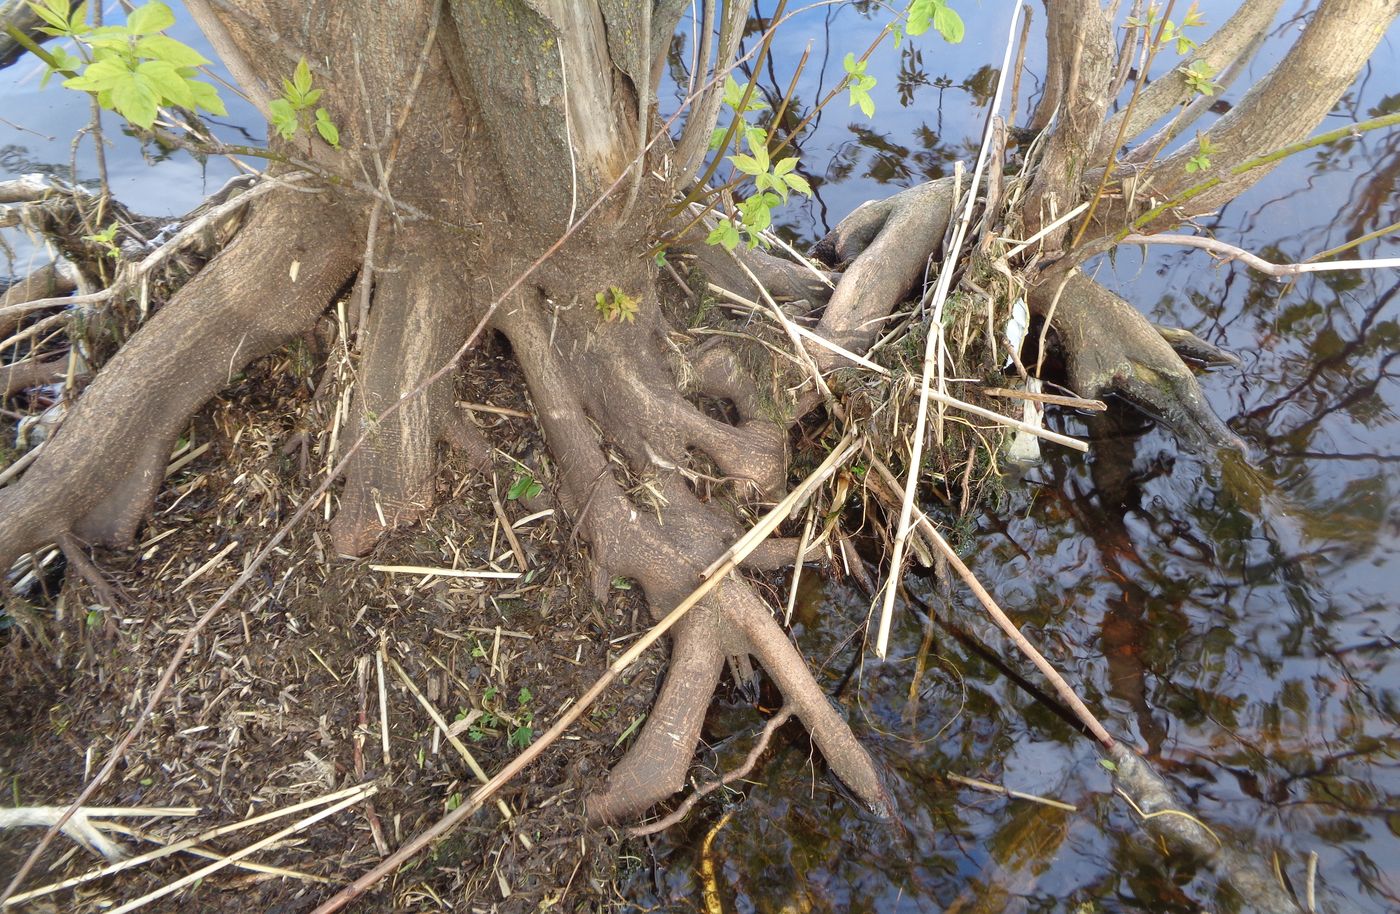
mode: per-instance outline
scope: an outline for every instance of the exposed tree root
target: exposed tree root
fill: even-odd
[[[354,270],[351,245],[328,242],[325,221],[346,218],[338,207],[308,207],[304,198],[289,200],[281,193],[259,202],[246,229],[233,244],[192,280],[116,354],[87,389],[57,435],[18,483],[0,492],[0,567],[8,567],[18,555],[70,532],[88,544],[129,545],[160,486],[172,447],[189,416],[244,366],[310,325]]]
[[[914,186],[881,202],[865,204],[841,222],[818,246],[813,253],[829,263],[849,263],[817,329],[817,334],[853,352],[864,354],[883,327],[879,320],[889,315],[923,275],[931,256],[939,250],[951,215],[953,183],[949,178]],[[823,369],[847,366],[840,355],[812,346],[812,356]]]
[[[755,452],[744,443],[773,437],[774,424],[751,419],[734,428],[708,418],[674,394],[676,382],[658,361],[640,355],[659,350],[642,342],[665,328],[654,310],[631,325],[603,325],[594,317],[560,319],[551,346],[549,326],[536,308],[521,307],[496,322],[516,350],[559,472],[561,499],[593,548],[595,560],[611,574],[640,582],[653,614],[659,618],[685,598],[703,571],[742,531],[723,505],[703,503],[682,477],[692,447],[767,489],[786,475],[781,451]],[[667,679],[634,746],[613,770],[607,790],[587,801],[591,818],[612,823],[634,817],[682,787],[706,712],[726,658],[752,655],[762,663],[806,727],[836,776],[873,809],[884,811],[888,802],[873,761],[827,698],[765,604],[743,582],[729,580],[676,626]],[[588,415],[625,456],[627,468],[654,504],[637,503],[623,491]]]
[[[28,358],[9,364],[0,366],[0,397],[4,397],[31,387],[50,383],[62,379],[67,373],[68,359],[65,355],[49,359]]]
[[[465,251],[445,248],[438,234],[403,227],[394,234],[393,247],[382,260],[385,267],[377,276],[352,418],[342,432],[345,445],[369,431],[369,437],[348,468],[339,508],[332,525],[332,541],[338,553],[364,555],[385,530],[417,519],[430,506],[437,464],[436,448],[439,441],[464,447],[479,468],[488,461],[489,449],[456,412],[450,375],[429,388],[423,395],[407,400],[389,418],[379,419],[389,407],[432,375],[457,352],[478,315],[455,275],[456,265],[465,261]]]
[[[1063,285],[1057,280],[1044,281],[1031,291],[1030,308],[1051,321],[1066,352],[1070,385],[1080,396],[1099,398],[1113,393],[1166,424],[1190,446],[1201,451],[1223,448],[1245,451],[1245,444],[1212,412],[1193,374],[1161,333],[1128,303],[1076,270]],[[1208,352],[1192,334],[1189,340],[1177,330],[1172,339],[1193,354]],[[1208,349],[1223,357],[1219,349]]]

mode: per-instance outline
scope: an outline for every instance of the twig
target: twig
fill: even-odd
[[[683,820],[699,801],[714,791],[748,775],[756,765],[777,730],[789,721],[794,715],[793,709],[786,704],[779,712],[767,721],[760,735],[741,764],[718,779],[709,782],[698,788],[671,813],[655,822],[629,829],[628,834],[633,837],[643,837],[660,832]]]
[[[933,390],[927,391],[928,398],[938,402],[1018,430],[1081,452],[1087,452],[1089,446],[1083,441],[1048,430],[1022,420],[1012,418],[941,393]]]
[[[443,734],[449,744],[456,750],[466,763],[473,774],[482,784],[490,780],[484,770],[464,743],[452,733],[447,722],[393,657],[386,657],[390,667]],[[511,810],[503,800],[497,799],[497,807],[505,820],[510,821],[513,817]]]
[[[1180,234],[1163,234],[1145,235],[1133,232],[1120,240],[1125,244],[1172,244],[1200,249],[1223,256],[1227,260],[1238,259],[1257,271],[1276,277],[1292,276],[1315,272],[1400,268],[1400,258],[1384,258],[1360,260],[1293,263],[1289,264],[1276,264],[1234,245],[1212,238]]]
[[[1117,743],[1063,678],[1037,649],[1025,637],[994,600],[929,519],[920,511],[917,518],[920,527],[977,598],[997,625],[1050,682],[1056,693],[1100,744],[1106,748],[1112,748]],[[894,475],[882,461],[867,448],[872,466],[897,495],[907,495]]]
[[[1042,393],[1025,390],[1016,390],[997,387],[983,388],[982,392],[993,397],[1028,400],[1095,412],[1103,412],[1107,410],[1107,404],[1101,400]]]
[[[258,815],[238,822],[212,828],[193,837],[172,843],[112,865],[101,867],[73,877],[23,893],[16,894],[4,902],[3,907],[11,907],[36,898],[95,880],[204,844],[221,836],[293,814],[309,808],[336,801],[360,792],[362,788],[357,786]]]
[[[989,792],[1002,794],[1009,797],[1025,800],[1071,812],[1075,812],[1079,809],[1072,804],[1010,789],[998,784],[965,777],[952,773],[945,773],[945,777],[949,780],[972,788]]]
[[[514,572],[484,571],[466,570],[422,566],[370,565],[370,569],[391,574],[412,574],[422,576],[433,576],[478,579],[504,579],[511,580],[520,578],[522,573]]]
[[[111,910],[107,914],[125,914],[191,884],[196,883],[213,874],[262,849],[277,843],[288,836],[305,829],[328,817],[377,793],[379,787],[370,785],[357,791],[354,795],[226,856],[221,859],[194,871],[160,888]]]

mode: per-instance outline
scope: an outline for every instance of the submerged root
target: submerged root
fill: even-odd
[[[1049,280],[1032,289],[1030,307],[1051,321],[1066,352],[1070,385],[1082,397],[1101,398],[1112,393],[1166,424],[1185,444],[1200,452],[1223,448],[1244,452],[1245,444],[1214,414],[1193,374],[1167,339],[1186,349],[1189,356],[1198,353],[1218,359],[1227,357],[1215,347],[1200,348],[1194,335],[1168,330],[1169,337],[1118,296],[1076,270],[1063,285]]]

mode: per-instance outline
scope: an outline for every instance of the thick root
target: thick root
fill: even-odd
[[[636,326],[609,326],[600,331],[585,320],[560,320],[551,341],[551,328],[538,305],[523,304],[509,310],[496,324],[510,339],[524,373],[559,474],[561,502],[593,549],[595,561],[610,574],[638,580],[657,619],[688,596],[698,583],[700,572],[727,549],[742,530],[722,507],[703,503],[684,481],[681,464],[687,447],[718,448],[720,430],[737,436],[741,430],[714,422],[716,441],[695,444],[693,415],[701,415],[675,394],[675,380],[659,365],[637,356],[650,350],[637,340],[656,329],[640,318]],[[587,800],[590,817],[614,823],[636,817],[683,786],[704,716],[726,657],[757,656],[809,730],[835,775],[872,809],[884,810],[888,802],[873,759],[859,744],[765,606],[745,582],[731,579],[678,624],[667,680],[635,745],[617,765],[605,791]],[[626,456],[633,475],[650,479],[644,487],[664,508],[635,505],[619,484],[589,415]],[[764,459],[782,469],[781,460],[771,454]]]
[[[431,505],[437,463],[436,446],[440,440],[465,446],[475,463],[485,461],[489,450],[455,412],[451,373],[386,415],[389,409],[440,369],[460,347],[473,322],[467,297],[460,293],[456,265],[464,261],[465,252],[443,251],[441,237],[401,228],[393,239],[397,250],[377,277],[353,417],[342,435],[342,449],[368,431],[365,444],[351,460],[338,511],[332,523],[332,542],[338,553],[355,556],[366,554],[384,531],[419,518]]]
[[[864,205],[849,216],[815,247],[814,253],[835,264],[850,261],[815,332],[852,352],[864,353],[882,328],[879,319],[888,316],[923,276],[931,257],[940,249],[954,203],[952,179],[942,179],[913,187],[882,201]],[[822,370],[848,365],[841,356],[814,345],[808,348]]]
[[[1110,394],[1117,395],[1168,426],[1188,446],[1203,453],[1222,448],[1245,452],[1245,444],[1212,412],[1194,376],[1162,334],[1131,305],[1076,270],[1060,290],[1059,281],[1045,281],[1032,290],[1030,301],[1035,312],[1050,319],[1066,352],[1070,384],[1080,396],[1100,398]],[[1190,343],[1177,332],[1177,342],[1186,347]]]
[[[193,279],[130,340],[98,374],[52,441],[17,484],[0,491],[0,567],[8,567],[17,556],[71,532],[89,543],[120,546],[131,542],[162,481],[171,448],[189,416],[245,366],[310,325],[355,269],[351,243],[327,243],[326,220],[345,220],[344,214],[308,206],[304,195],[290,201],[274,195],[259,203],[247,227],[232,245]]]

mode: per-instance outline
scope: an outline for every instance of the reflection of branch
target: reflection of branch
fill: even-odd
[[[1279,277],[1315,272],[1393,268],[1400,268],[1400,258],[1280,264],[1275,264],[1236,246],[1212,238],[1178,234],[1165,234],[1145,235],[1133,233],[1120,240],[1127,244],[1174,244],[1206,250],[1229,259],[1238,259],[1260,272]]]

